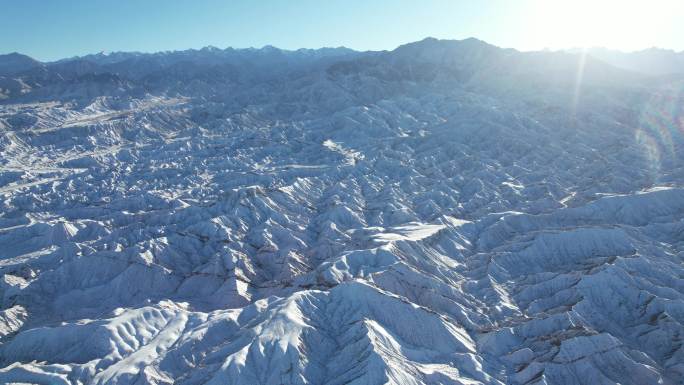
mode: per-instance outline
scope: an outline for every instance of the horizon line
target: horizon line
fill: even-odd
[[[344,49],[359,53],[370,52],[391,52],[405,45],[416,43],[428,40],[447,41],[456,41],[477,40],[500,49],[508,50],[511,49],[520,52],[566,52],[575,53],[580,50],[603,50],[626,54],[630,54],[639,53],[652,50],[667,51],[677,54],[684,54],[684,50],[680,51],[670,48],[666,48],[657,46],[653,46],[635,50],[623,50],[602,46],[576,46],[558,49],[553,49],[549,47],[545,47],[541,49],[520,49],[512,47],[503,47],[475,37],[470,37],[461,39],[453,38],[438,38],[427,36],[425,38],[401,44],[391,49],[376,49],[362,50],[349,47],[344,45],[336,46],[323,46],[315,48],[309,47],[302,47],[293,49],[277,47],[271,44],[266,44],[260,47],[248,46],[250,47],[243,47],[227,46],[224,48],[209,44],[198,48],[191,47],[187,48],[151,51],[127,50],[105,51],[107,50],[80,55],[66,56],[53,60],[43,60],[33,56],[17,51],[0,53],[0,56],[4,56],[16,54],[25,56],[44,64],[49,64],[69,60],[76,60],[91,56],[101,55],[126,54],[153,55],[185,52],[190,51],[201,51],[207,49],[215,49],[221,51],[234,50],[238,51],[245,50],[262,50],[271,48],[286,52],[311,51],[315,51],[327,49]]]

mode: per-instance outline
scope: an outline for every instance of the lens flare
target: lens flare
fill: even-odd
[[[642,150],[644,156],[647,161],[651,174],[655,179],[660,174],[661,166],[661,159],[659,147],[657,141],[650,135],[642,129],[637,129],[635,135],[635,139],[637,143]]]
[[[572,104],[573,112],[576,112],[579,100],[581,88],[582,81],[583,79],[586,62],[587,54],[587,50],[588,49],[584,48],[581,53],[579,58],[578,67],[576,75],[575,82],[573,98]]]
[[[684,88],[678,87],[663,89],[652,95],[642,109],[639,118],[639,127],[635,132],[635,141],[642,149],[652,171],[660,175],[664,168],[670,168],[678,166],[681,162],[680,155],[677,150],[684,142]]]

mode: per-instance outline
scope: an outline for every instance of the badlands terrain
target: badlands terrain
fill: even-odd
[[[684,69],[681,54],[655,69],[641,52],[638,57],[580,52],[522,52],[496,47],[475,39],[452,41],[428,39],[383,52],[358,52],[344,48],[286,51],[269,46],[259,49],[204,49],[172,52],[98,54],[43,64],[19,53],[0,56],[0,383],[43,384],[612,384],[684,384]]]

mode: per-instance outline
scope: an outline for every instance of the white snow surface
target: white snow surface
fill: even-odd
[[[48,384],[684,384],[684,78],[633,74],[591,59],[577,77],[579,56],[566,53],[525,53],[501,49],[474,39],[453,42],[428,39],[386,52],[359,53],[344,49],[284,51],[271,47],[247,50],[215,49],[154,54],[95,55],[42,65],[0,74],[0,212],[0,383]]]

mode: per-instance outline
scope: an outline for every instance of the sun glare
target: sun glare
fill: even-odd
[[[527,29],[528,41],[532,49],[550,48],[554,49],[576,47],[596,47],[600,46],[629,51],[656,46],[663,36],[672,33],[671,29],[677,22],[674,18],[684,10],[684,1],[631,1],[603,0],[597,1],[579,0],[577,1],[532,1],[529,11],[531,22]]]

